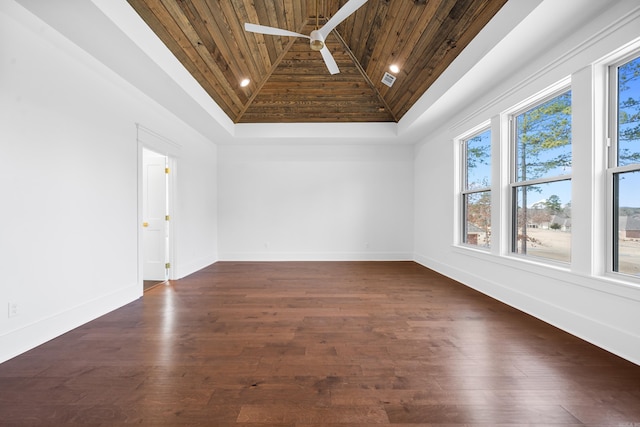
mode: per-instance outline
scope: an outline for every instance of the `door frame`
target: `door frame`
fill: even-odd
[[[142,225],[143,243],[143,268],[142,272],[144,284],[149,280],[157,282],[167,282],[170,269],[165,266],[170,262],[169,255],[169,234],[171,222],[169,214],[168,181],[170,173],[168,161],[168,156],[143,147],[143,183],[146,182],[142,189],[143,207],[143,221]],[[150,185],[149,179],[154,180],[154,186]],[[151,164],[153,173],[149,174]],[[149,259],[152,252],[152,260]],[[148,204],[152,201],[152,206]],[[162,235],[160,239],[158,233]]]
[[[181,146],[141,125],[136,122],[137,136],[137,220],[136,224],[137,236],[137,279],[141,295],[143,291],[144,272],[143,233],[143,199],[144,195],[143,182],[143,148],[167,157],[167,161],[169,169],[167,188],[169,224],[168,261],[171,266],[168,272],[168,280],[174,280],[178,278],[178,263],[176,245],[178,230],[176,218],[177,185],[178,157]]]

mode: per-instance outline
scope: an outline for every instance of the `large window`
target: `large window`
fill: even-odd
[[[546,89],[544,93],[522,102],[456,139],[456,154],[459,162],[456,239],[461,246],[488,249],[487,254],[516,256],[548,264],[562,265],[585,274],[589,267],[594,274],[606,273],[639,284],[640,277],[640,39],[632,46],[628,46],[590,68],[584,68],[574,74],[573,85],[569,77]],[[576,212],[572,211],[572,196],[575,196]],[[572,219],[577,214],[574,234]],[[575,151],[572,139],[576,134]],[[494,179],[500,179],[492,184],[492,168]]]
[[[612,88],[611,92],[614,116],[611,121],[611,146],[609,156],[609,172],[612,206],[612,270],[619,273],[640,276],[640,56],[626,61],[611,68]]]
[[[511,116],[512,140],[512,177],[511,181],[512,199],[512,252],[519,254],[544,258],[564,262],[570,262],[571,242],[571,171],[572,161],[571,138],[571,91],[564,91],[516,113]]]
[[[462,194],[462,214],[463,222],[462,243],[479,247],[489,248],[491,243],[491,133],[488,129],[475,134],[471,137],[462,140],[463,165]]]

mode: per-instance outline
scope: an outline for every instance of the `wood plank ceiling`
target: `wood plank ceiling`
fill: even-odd
[[[130,4],[216,102],[235,123],[374,122],[397,122],[414,104],[508,0],[370,0],[335,29],[325,41],[340,70],[340,74],[330,75],[319,52],[310,50],[308,39],[257,34],[244,31],[245,22],[275,27],[306,34],[315,29],[317,8],[321,27],[347,0],[127,0]],[[392,88],[381,81],[393,63],[400,68]],[[241,87],[240,82],[245,78],[250,80],[249,86]]]

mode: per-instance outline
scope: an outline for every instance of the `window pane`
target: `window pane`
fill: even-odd
[[[519,182],[571,173],[571,92],[569,91],[521,114],[516,117],[516,177]]]
[[[640,58],[635,59],[618,68],[618,165],[623,166],[635,163],[640,163]]]
[[[466,181],[465,189],[470,189],[485,188],[491,185],[490,176],[491,178],[491,136],[490,129],[472,138],[466,140]]]
[[[614,233],[614,271],[633,275],[640,276],[640,190],[640,171],[635,171],[631,172],[614,174],[614,202],[615,218],[617,218],[617,233]]]
[[[570,262],[571,242],[571,180],[553,182],[528,186],[517,187],[515,196],[517,203],[515,218],[516,236],[513,251],[520,254],[531,255],[566,262]]]
[[[465,227],[463,239],[464,243],[488,248],[490,247],[491,227],[491,191],[485,191],[483,192],[464,194]]]

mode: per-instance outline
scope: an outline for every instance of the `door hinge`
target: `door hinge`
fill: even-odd
[[[166,215],[165,218],[166,221],[170,221],[170,215]]]
[[[165,169],[165,173],[168,174],[170,173],[170,168],[166,167]]]
[[[171,264],[170,263],[166,263],[165,266],[166,269],[170,269],[171,268]]]

